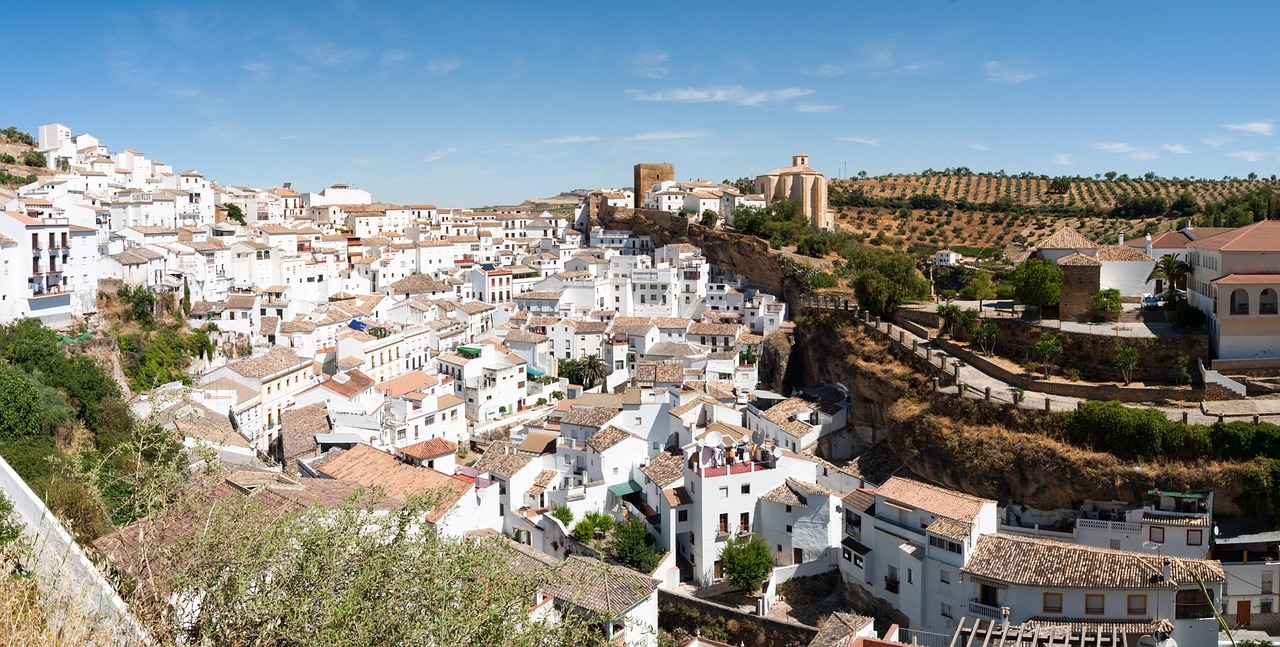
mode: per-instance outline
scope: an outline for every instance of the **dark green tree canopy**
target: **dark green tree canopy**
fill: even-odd
[[[1015,296],[1023,304],[1042,307],[1056,305],[1060,298],[1063,281],[1063,272],[1052,259],[1029,258],[1018,266],[1011,275]]]

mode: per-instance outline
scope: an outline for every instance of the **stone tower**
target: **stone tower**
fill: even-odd
[[[642,163],[634,165],[634,207],[638,209],[643,208],[645,193],[655,184],[675,179],[674,165],[670,163]]]

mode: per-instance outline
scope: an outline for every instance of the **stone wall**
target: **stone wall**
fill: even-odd
[[[654,185],[664,181],[674,180],[674,165],[670,163],[641,163],[634,166],[633,188],[634,194],[634,207],[639,209],[644,207],[644,194]]]
[[[745,613],[735,608],[700,599],[663,589],[658,589],[659,611],[659,627],[669,632],[679,628],[692,634],[701,627],[714,627],[726,632],[729,644],[762,647],[774,645],[809,644],[817,634],[817,629],[804,625]]]

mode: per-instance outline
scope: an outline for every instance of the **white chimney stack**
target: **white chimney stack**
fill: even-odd
[[[1172,565],[1170,559],[1165,559],[1163,563],[1162,573],[1164,582],[1168,582],[1172,580]]]
[[[1125,241],[1125,234],[1122,232],[1118,234],[1118,243],[1119,245],[1123,245]]]

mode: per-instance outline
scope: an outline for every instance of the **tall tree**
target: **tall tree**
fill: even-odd
[[[607,374],[607,369],[601,357],[597,354],[593,354],[579,359],[579,375],[584,383],[584,387],[589,389],[603,382]]]
[[[1187,263],[1170,254],[1166,254],[1156,262],[1146,279],[1147,283],[1161,278],[1165,283],[1166,291],[1171,291],[1179,287],[1185,286],[1185,279],[1193,273],[1193,268]]]
[[[1063,272],[1051,259],[1030,258],[1016,267],[1011,276],[1015,296],[1018,301],[1026,305],[1035,305],[1038,309],[1057,304],[1060,297],[1063,280]]]
[[[974,273],[969,282],[963,289],[961,293],[962,298],[979,301],[979,312],[982,307],[982,301],[996,298],[996,291],[992,281],[992,276],[989,271],[982,269],[978,269]]]
[[[758,592],[773,568],[773,561],[767,544],[757,534],[749,537],[736,536],[729,539],[722,548],[719,559],[725,579],[735,586],[750,593]]]

